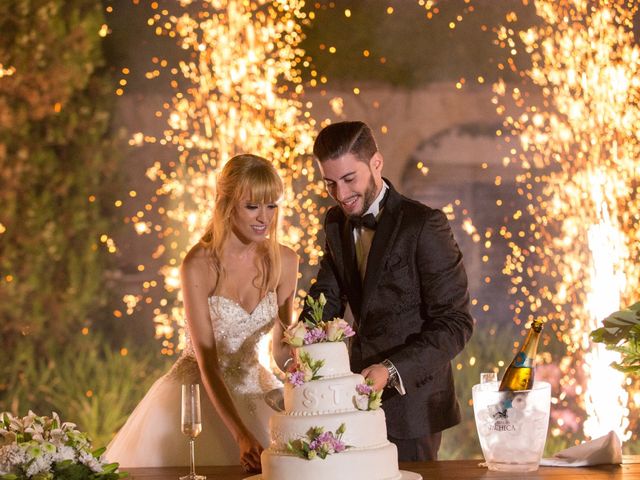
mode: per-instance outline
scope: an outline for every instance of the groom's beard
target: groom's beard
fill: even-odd
[[[363,207],[361,211],[347,216],[350,218],[357,217],[361,217],[369,209],[376,198],[376,187],[373,175],[370,175],[369,181],[365,190],[363,194]]]

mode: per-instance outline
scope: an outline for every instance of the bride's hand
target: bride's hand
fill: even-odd
[[[261,464],[260,457],[263,449],[259,442],[250,433],[241,437],[239,441],[240,457],[240,464],[245,472],[261,472]]]

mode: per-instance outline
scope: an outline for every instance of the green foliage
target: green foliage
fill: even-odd
[[[306,301],[307,305],[311,308],[310,318],[305,319],[305,323],[306,323],[308,327],[313,328],[323,323],[323,313],[324,307],[326,303],[326,298],[322,292],[317,300],[310,296],[306,296]]]
[[[29,341],[21,341],[15,357],[6,359],[0,366],[0,377],[8,382],[0,386],[0,411],[9,411],[15,415],[25,414],[30,409],[39,412],[55,411],[63,417],[75,423],[90,436],[96,445],[106,445],[121,426],[154,381],[167,370],[169,359],[158,354],[155,344],[150,341],[148,346],[128,350],[128,355],[122,355],[104,344],[100,336],[79,336],[60,348],[53,358],[48,359],[37,354]]]
[[[0,57],[5,68],[12,67],[14,74],[0,78],[0,206],[0,335],[4,361],[0,365],[0,409],[16,412],[57,410],[81,425],[97,439],[103,439],[117,428],[139,397],[151,364],[147,356],[123,357],[106,349],[94,338],[79,335],[83,327],[97,324],[109,292],[105,289],[108,254],[99,245],[101,235],[113,232],[117,221],[110,215],[119,164],[110,129],[112,85],[103,68],[102,38],[98,34],[104,22],[102,2],[95,0],[8,0],[0,3]]]
[[[3,300],[0,304],[0,334],[5,353],[12,356],[25,335],[37,346],[36,351],[45,351],[79,332],[82,326],[91,323],[106,302],[105,277],[107,255],[99,246],[100,235],[113,231],[114,221],[108,216],[118,169],[113,142],[107,136],[110,118],[111,86],[107,76],[99,70],[103,64],[99,30],[104,21],[101,2],[94,0],[75,0],[64,2],[49,0],[9,0],[0,4],[0,58],[5,66],[15,68],[15,74],[0,78],[0,188],[0,292]]]
[[[640,374],[640,301],[625,309],[612,313],[602,321],[603,326],[591,332],[592,341],[606,344],[606,349],[621,353],[621,361],[618,363],[615,362],[610,365],[619,371],[636,375]]]

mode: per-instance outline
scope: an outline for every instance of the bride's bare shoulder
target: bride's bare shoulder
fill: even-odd
[[[299,257],[297,253],[294,250],[287,246],[280,244],[280,252],[282,267],[283,272],[297,272]]]
[[[209,271],[209,255],[206,249],[199,243],[191,248],[186,255],[182,263],[181,268],[183,275],[207,275]]]
[[[297,262],[298,258],[298,256],[296,252],[291,248],[282,244],[279,244],[281,259],[286,262]]]

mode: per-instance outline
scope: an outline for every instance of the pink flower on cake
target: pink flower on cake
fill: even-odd
[[[300,371],[303,375],[303,380],[304,382],[308,382],[314,379],[315,373],[315,372],[308,363],[304,363],[300,365]]]
[[[285,330],[284,335],[284,341],[289,344],[295,347],[299,347],[303,345],[308,332],[307,328],[303,322],[298,322]]]
[[[360,384],[356,386],[356,390],[358,394],[367,396],[371,394],[373,390],[372,386],[367,383],[363,384]]]
[[[326,329],[327,337],[328,341],[335,342],[344,340],[344,339],[355,335],[355,333],[351,326],[345,320],[338,318],[334,318],[333,320],[326,322]]]

